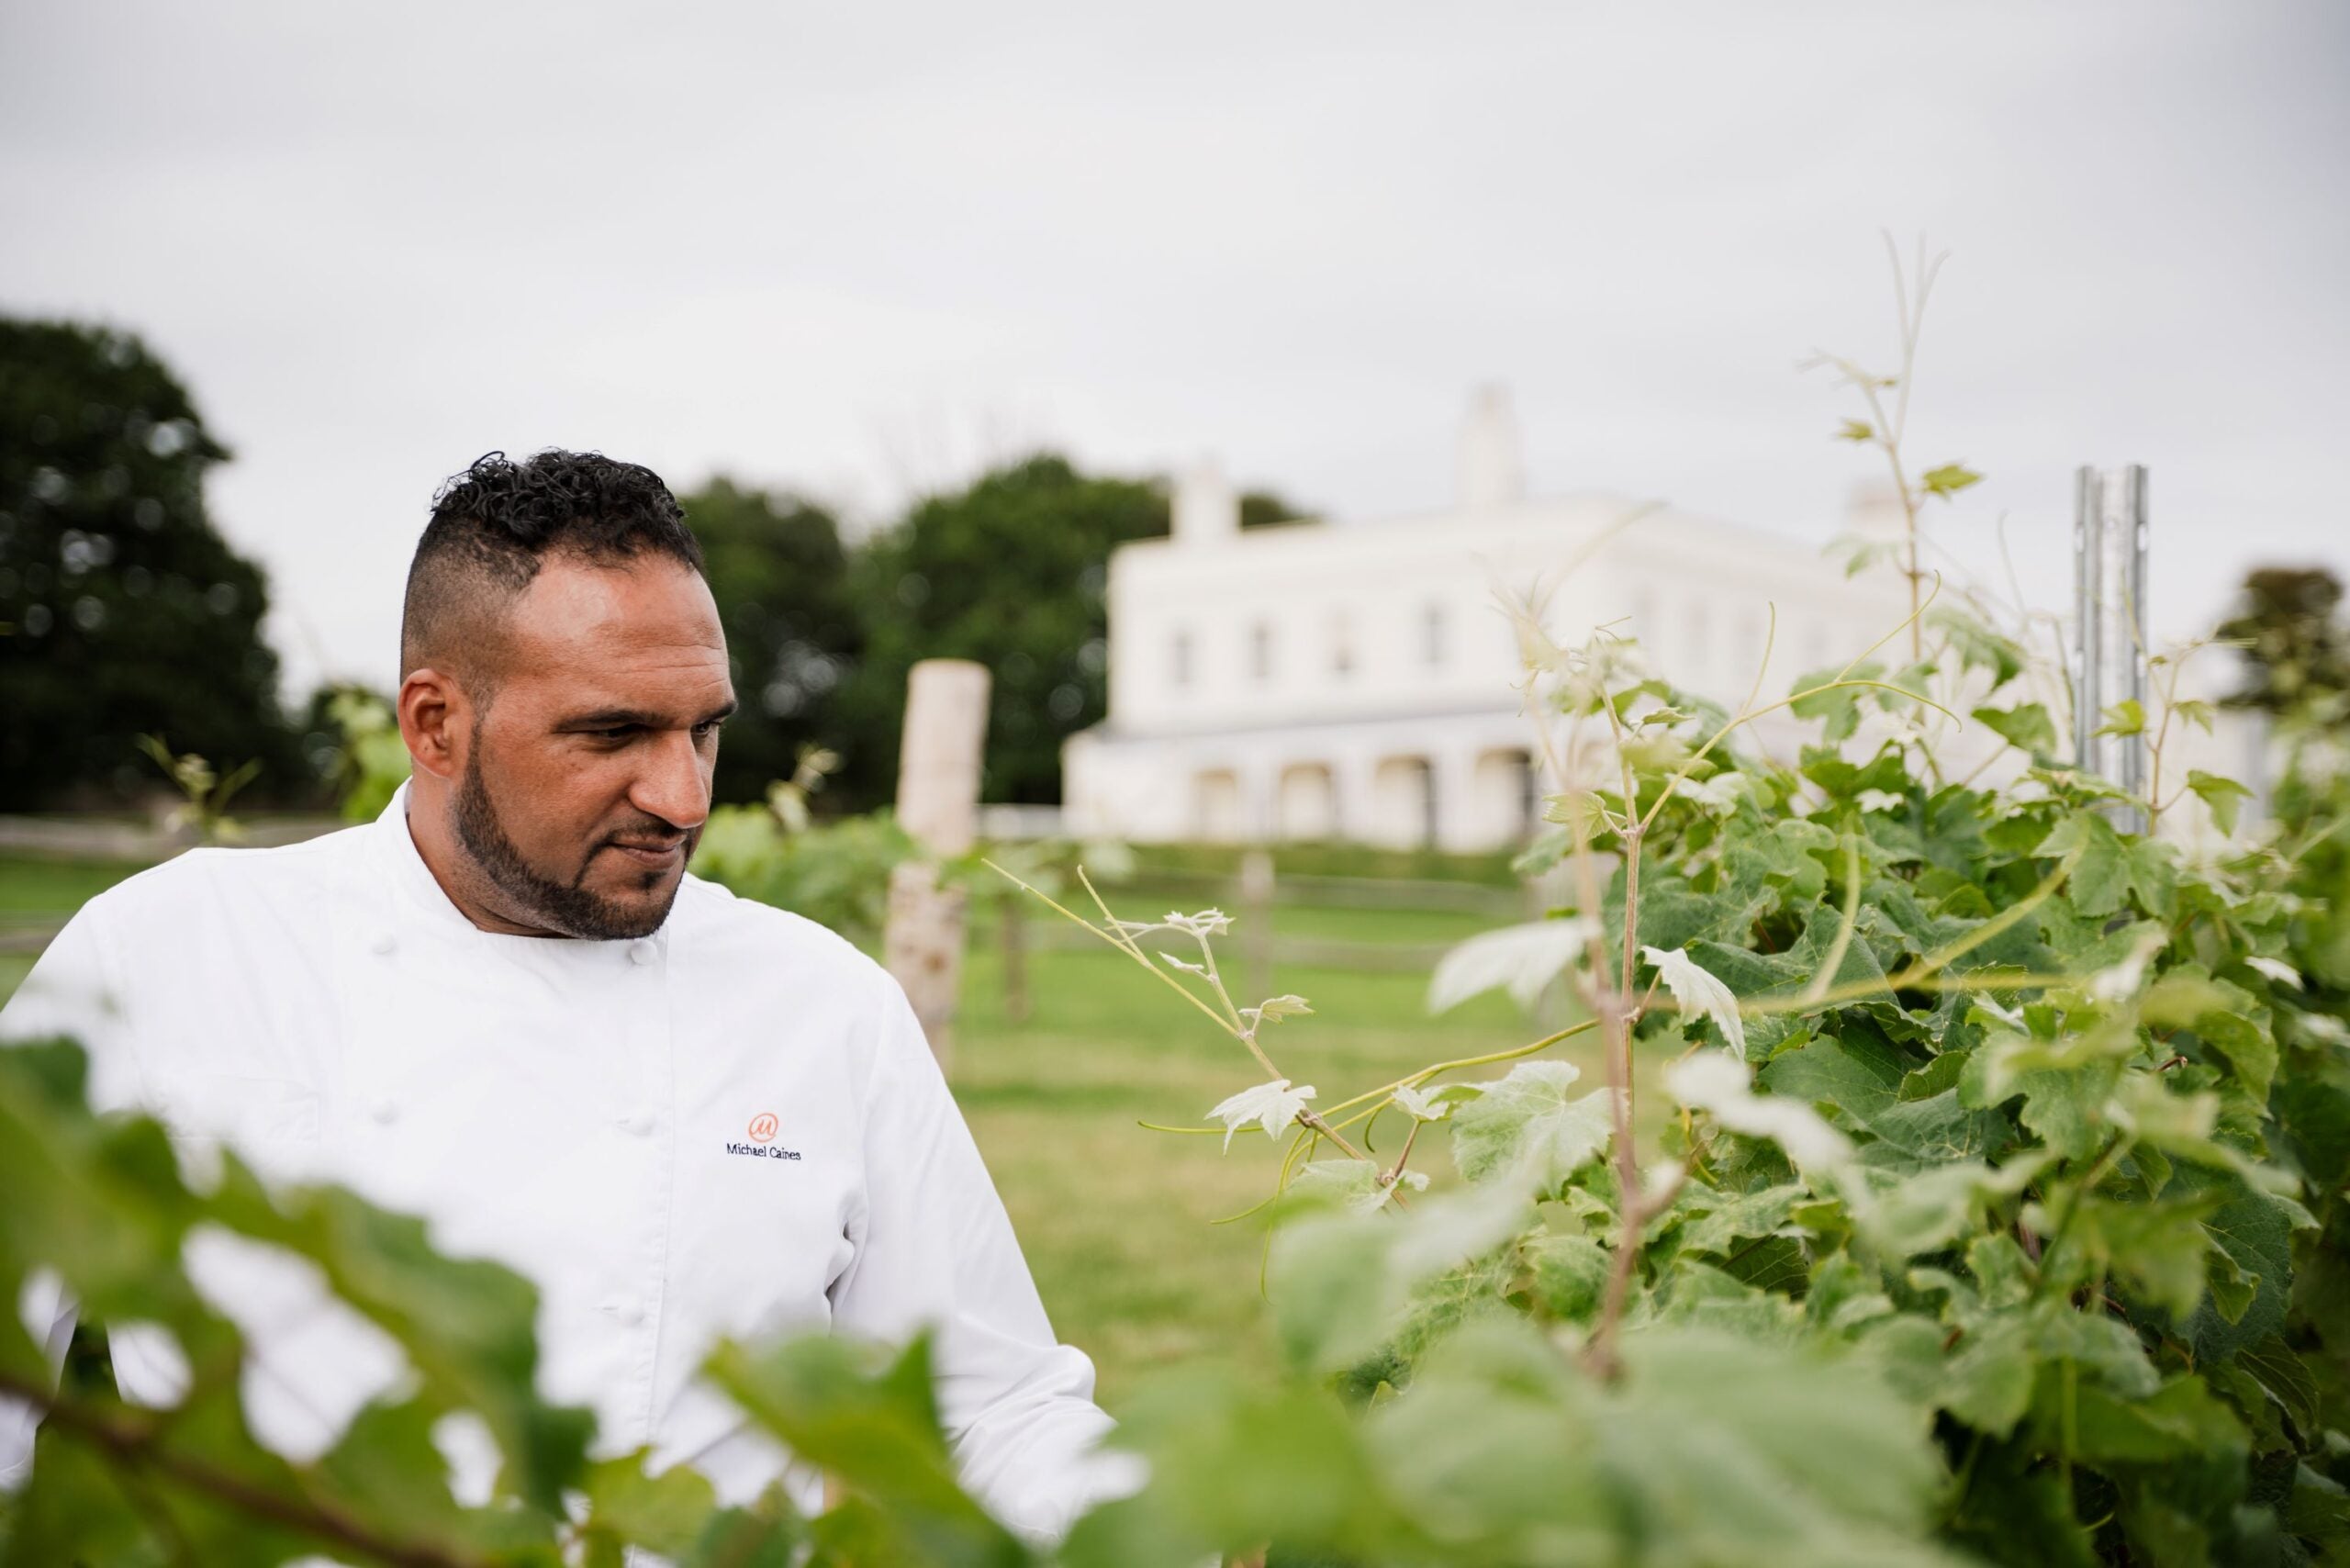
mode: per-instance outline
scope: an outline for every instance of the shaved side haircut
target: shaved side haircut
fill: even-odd
[[[595,454],[550,449],[517,463],[499,451],[487,454],[440,487],[406,581],[401,639],[401,678],[423,666],[442,669],[457,677],[474,700],[486,706],[498,684],[508,612],[551,553],[563,553],[598,566],[623,566],[645,554],[666,556],[699,573],[705,569],[702,554],[673,494],[653,470]]]

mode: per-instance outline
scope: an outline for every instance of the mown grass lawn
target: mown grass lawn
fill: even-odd
[[[1233,1137],[1148,1132],[1136,1123],[1201,1126],[1209,1106],[1264,1077],[1242,1048],[1156,979],[1111,948],[1032,954],[1029,1019],[1017,1025],[1005,1016],[1002,958],[983,927],[971,944],[950,1076],[1011,1215],[1058,1332],[1095,1357],[1104,1400],[1113,1406],[1151,1366],[1203,1351],[1259,1362],[1271,1354],[1261,1327],[1259,1269],[1265,1230],[1255,1218],[1216,1225],[1271,1193],[1283,1148],[1252,1126]],[[1434,1061],[1506,1050],[1550,1032],[1498,993],[1476,999],[1438,1018],[1426,1014],[1427,971],[1296,969],[1277,970],[1273,989],[1305,995],[1315,1012],[1268,1028],[1263,1042],[1282,1073],[1333,1104]],[[1492,922],[1413,911],[1389,912],[1383,928],[1364,911],[1281,910],[1275,919],[1283,935],[1331,922],[1355,939],[1417,943],[1483,929]],[[1423,1139],[1424,1167],[1440,1182],[1451,1175],[1448,1139]],[[1600,1080],[1591,1035],[1552,1049]],[[1391,1113],[1372,1133],[1382,1154],[1393,1154],[1404,1129]],[[1460,1075],[1476,1079],[1506,1070],[1490,1066]]]
[[[1260,1362],[1271,1353],[1260,1328],[1259,1267],[1264,1231],[1255,1218],[1216,1225],[1270,1193],[1282,1148],[1252,1126],[1233,1138],[1151,1133],[1137,1122],[1201,1126],[1209,1106],[1263,1078],[1243,1049],[1155,979],[1110,948],[1067,950],[1035,944],[1028,958],[1029,1017],[1007,1017],[1002,956],[993,934],[999,905],[977,899],[951,1080],[1017,1229],[1057,1330],[1096,1359],[1103,1399],[1113,1406],[1152,1366],[1203,1352]],[[1509,1049],[1558,1026],[1556,1017],[1537,1023],[1499,994],[1479,998],[1438,1018],[1427,1015],[1425,967],[1275,969],[1271,989],[1305,995],[1315,1012],[1269,1029],[1264,1041],[1283,1072],[1332,1104],[1432,1061]],[[1390,945],[1424,951],[1501,923],[1467,912],[1280,905],[1272,917],[1281,937]],[[0,857],[0,920],[17,924],[63,920],[84,900],[138,868],[130,865]],[[1120,913],[1147,917],[1202,901],[1147,887],[1109,892]],[[0,1001],[21,982],[32,958],[0,953]],[[1553,1049],[1600,1080],[1592,1036]],[[1447,1139],[1424,1140],[1425,1168],[1440,1182],[1450,1175]],[[1404,1129],[1391,1114],[1372,1133],[1381,1153],[1392,1153]],[[1227,974],[1240,989],[1240,933],[1225,939]],[[1038,938],[1058,918],[1038,909],[1027,927]]]
[[[141,862],[76,860],[0,854],[0,934],[26,933],[28,944],[38,940],[33,935],[61,924],[90,898],[143,868]],[[0,953],[0,1003],[22,983],[34,963],[35,952],[16,949],[19,944],[10,943]]]
[[[106,860],[92,861],[0,855],[0,920],[63,920],[91,897],[144,868],[141,863]]]

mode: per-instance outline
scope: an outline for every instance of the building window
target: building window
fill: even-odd
[[[1348,617],[1343,612],[1332,618],[1331,668],[1334,677],[1343,679],[1350,676],[1354,667],[1355,658],[1351,625]]]
[[[1441,605],[1429,604],[1424,611],[1422,630],[1424,661],[1431,667],[1440,667],[1445,661],[1447,643],[1447,622],[1444,609]]]
[[[1737,655],[1751,670],[1760,666],[1770,638],[1763,618],[1750,610],[1741,614],[1739,624]]]
[[[1708,605],[1701,601],[1692,601],[1684,607],[1684,644],[1681,652],[1684,667],[1674,677],[1684,684],[1701,689],[1708,689],[1713,679],[1711,636],[1711,611]]]
[[[1269,681],[1272,673],[1273,649],[1273,629],[1270,623],[1260,622],[1252,626],[1250,633],[1249,666],[1252,678],[1259,682]]]
[[[1171,637],[1169,647],[1169,669],[1171,685],[1179,689],[1190,687],[1193,678],[1192,636],[1188,631],[1177,631]]]

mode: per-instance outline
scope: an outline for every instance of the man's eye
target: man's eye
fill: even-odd
[[[617,726],[588,732],[597,738],[601,740],[616,742],[627,739],[635,733],[635,726]]]
[[[723,720],[709,720],[694,725],[694,731],[697,736],[705,738],[716,734],[722,725]]]

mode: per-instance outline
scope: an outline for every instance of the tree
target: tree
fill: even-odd
[[[856,598],[867,623],[866,656],[851,694],[846,773],[854,789],[868,799],[888,800],[894,787],[906,674],[917,658],[961,656],[987,665],[994,679],[982,791],[991,801],[1051,803],[1060,800],[1060,745],[1070,734],[1102,720],[1107,693],[1105,587],[1109,554],[1118,544],[1168,533],[1170,504],[1157,481],[1083,475],[1060,455],[1037,454],[992,470],[962,491],[923,499],[901,523],[871,540],[853,567]],[[1291,521],[1300,514],[1277,497],[1253,492],[1240,498],[1244,528]]]
[[[149,791],[160,781],[135,745],[141,734],[160,734],[174,753],[200,753],[222,770],[260,761],[260,792],[297,792],[309,781],[276,696],[278,660],[260,634],[269,599],[262,568],[233,551],[207,519],[202,490],[206,470],[229,454],[206,430],[185,386],[135,335],[69,323],[0,319],[0,809],[22,809],[93,797],[122,800]]]
[[[1276,494],[1261,491],[1246,491],[1238,497],[1239,526],[1244,531],[1305,520],[1306,515],[1295,508],[1285,498]]]
[[[1058,800],[1060,743],[1068,734],[1102,717],[1106,695],[1103,592],[1106,557],[1116,543],[1166,533],[1169,509],[1162,491],[1143,481],[1084,476],[1061,456],[1036,455],[985,474],[965,490],[922,500],[896,527],[875,537],[861,554],[856,572],[858,601],[867,618],[867,656],[855,689],[856,731],[846,756],[850,777],[867,793],[888,800],[893,786],[906,678],[915,660],[934,656],[966,657],[988,666],[994,678],[982,790],[991,800],[1035,802]]]
[[[719,756],[715,792],[722,801],[763,801],[769,782],[792,777],[801,746],[811,744],[838,746],[844,738],[842,690],[857,660],[865,635],[848,589],[848,561],[833,515],[800,498],[741,487],[722,476],[681,499],[705,555],[708,579],[724,627],[741,709],[727,726]]]
[[[2219,636],[2242,643],[2246,687],[2231,697],[2231,702],[2279,714],[2300,707],[2317,694],[2350,689],[2350,629],[2337,617],[2344,588],[2332,573],[2321,567],[2267,567],[2248,572],[2242,588],[2240,612],[2220,628]]]

